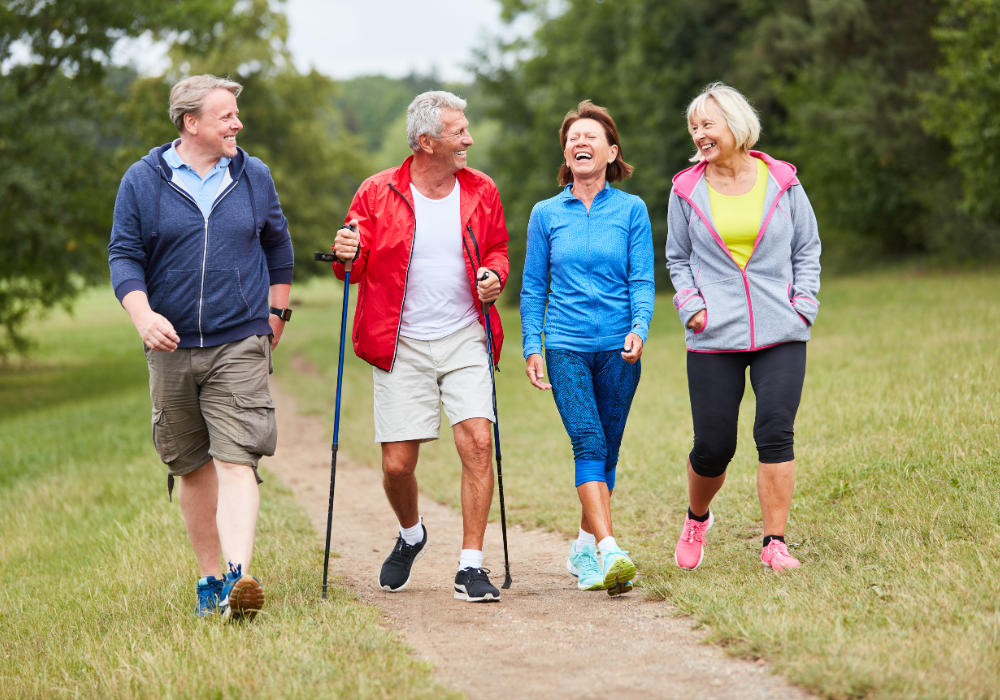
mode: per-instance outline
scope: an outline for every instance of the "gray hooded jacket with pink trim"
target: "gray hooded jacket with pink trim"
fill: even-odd
[[[815,215],[791,164],[776,160],[763,153],[750,150],[750,156],[764,160],[769,172],[761,225],[745,270],[739,268],[717,231],[712,218],[704,161],[674,176],[668,214],[667,265],[676,293],[673,300],[686,331],[686,349],[696,352],[727,352],[756,350],[787,342],[808,341],[819,307],[821,245]],[[686,325],[701,309],[707,309],[706,325],[697,334]]]

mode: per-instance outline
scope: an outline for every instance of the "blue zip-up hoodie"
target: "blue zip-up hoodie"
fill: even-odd
[[[270,335],[268,297],[270,284],[291,284],[293,269],[292,243],[268,167],[239,148],[229,166],[227,180],[231,180],[217,197],[207,220],[193,198],[172,180],[173,172],[162,156],[173,144],[157,147],[132,166],[123,177],[116,200],[109,252],[112,284],[119,302],[131,291],[140,290],[147,294],[151,308],[171,322],[180,337],[179,348],[216,346],[255,335]]]
[[[621,350],[627,333],[635,332],[645,344],[654,307],[654,263],[651,227],[646,206],[641,198],[613,188],[606,181],[604,189],[595,196],[589,212],[584,204],[572,194],[570,183],[559,195],[535,204],[529,220],[527,247],[521,294],[521,312],[524,358],[542,351],[543,320],[546,348],[586,352]]]

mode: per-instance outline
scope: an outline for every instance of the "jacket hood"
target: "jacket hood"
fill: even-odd
[[[748,155],[763,160],[767,165],[770,173],[775,179],[782,191],[790,186],[799,184],[796,175],[796,168],[792,164],[775,159],[763,152],[750,150]],[[703,161],[676,174],[673,179],[674,191],[685,197],[690,198],[696,185],[701,179],[707,166],[707,161]]]
[[[164,159],[163,154],[172,147],[173,142],[169,142],[161,146],[152,148],[147,155],[141,158],[141,162],[146,163],[149,167],[155,171],[157,167],[160,167],[162,172],[168,181],[172,180],[173,170]],[[234,181],[241,175],[244,169],[248,156],[242,148],[237,147],[237,153],[232,159],[229,166],[230,175]]]

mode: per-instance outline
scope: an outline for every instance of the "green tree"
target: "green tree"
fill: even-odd
[[[0,243],[5,253],[0,259],[0,357],[27,346],[18,329],[31,311],[69,303],[83,284],[101,279],[107,274],[104,254],[117,180],[106,151],[117,138],[114,105],[120,98],[114,86],[124,75],[109,76],[110,51],[120,39],[150,32],[155,38],[176,34],[178,42],[195,51],[203,48],[213,26],[228,17],[236,0],[48,0],[4,0],[0,5],[0,222]],[[18,47],[31,57],[26,61],[13,64],[11,55]]]
[[[963,209],[972,219],[975,225],[966,230],[968,248],[976,255],[1000,253],[1000,200],[996,184],[1000,179],[1000,84],[997,79],[1000,68],[1000,3],[995,0],[946,0],[934,34],[940,45],[944,59],[938,71],[945,86],[941,91],[929,91],[924,95],[929,108],[928,127],[951,144],[954,150],[952,161],[963,177]]]

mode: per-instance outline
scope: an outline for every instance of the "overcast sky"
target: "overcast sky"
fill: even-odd
[[[297,67],[304,72],[314,67],[324,74],[340,79],[367,74],[381,74],[397,77],[416,71],[427,73],[436,68],[440,77],[449,80],[466,80],[472,77],[464,66],[473,60],[473,48],[483,45],[486,37],[528,31],[528,19],[520,20],[512,31],[499,20],[500,6],[498,0],[287,0],[286,12],[290,25],[289,45]]]

